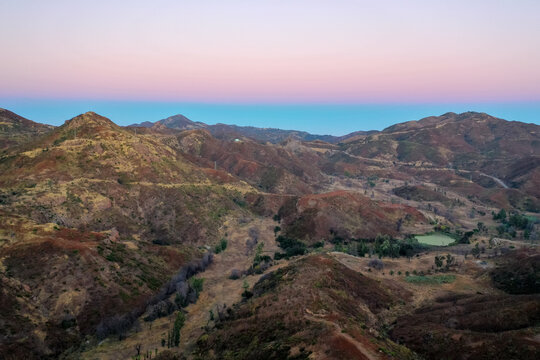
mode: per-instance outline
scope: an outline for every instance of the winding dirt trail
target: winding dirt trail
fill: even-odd
[[[411,167],[417,170],[423,170],[444,171],[448,171],[455,172],[457,169],[446,167],[439,167],[434,165],[430,166],[418,166],[413,162],[403,162],[399,161],[373,158],[368,158],[356,155],[349,153],[345,153],[349,156],[364,161],[370,161],[381,165],[388,166],[397,166],[395,165]],[[474,171],[463,169],[459,169],[458,171],[471,174],[475,173],[492,179],[504,189],[509,189],[509,186],[507,185],[500,179],[491,175],[478,171]]]
[[[358,360],[379,360],[382,358],[376,354],[372,352],[363,344],[348,334],[343,332],[341,326],[338,324],[330,321],[323,318],[319,317],[308,309],[306,309],[306,314],[303,316],[307,319],[312,321],[321,323],[334,328],[335,330],[335,335],[344,339],[351,344],[355,346],[358,351],[363,355],[363,358]]]

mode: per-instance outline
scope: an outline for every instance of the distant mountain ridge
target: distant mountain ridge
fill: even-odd
[[[279,143],[288,139],[294,139],[304,141],[312,141],[319,140],[335,144],[353,137],[365,136],[377,132],[375,131],[358,131],[343,136],[321,135],[312,134],[308,132],[295,130],[286,130],[275,128],[263,128],[248,126],[229,125],[220,123],[214,125],[210,125],[200,122],[195,122],[180,114],[178,114],[158,121],[154,123],[147,121],[137,124],[128,125],[131,127],[141,127],[159,129],[191,130],[198,129],[205,129],[217,138],[228,139],[245,136],[262,142]]]

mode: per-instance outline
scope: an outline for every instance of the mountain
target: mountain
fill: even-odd
[[[342,140],[322,141],[306,133],[197,123],[178,115],[151,125],[122,127],[96,113],[86,112],[53,129],[4,111],[15,126],[0,128],[0,136],[20,135],[16,146],[8,146],[0,154],[0,358],[69,358],[100,359],[130,358],[142,354],[160,359],[184,357],[189,359],[252,358],[338,359],[451,358],[457,348],[464,358],[491,358],[510,353],[514,358],[535,359],[540,352],[534,325],[539,315],[537,277],[540,196],[538,192],[539,126],[501,120],[482,113],[449,114],[395,125],[380,132],[354,133]],[[175,346],[175,325],[184,321]],[[448,246],[432,246],[442,239],[455,244]]]
[[[518,157],[538,155],[540,148],[540,126],[536,125],[517,122],[510,122],[482,113],[469,112],[461,114],[448,113],[438,117],[430,117],[419,120],[394,125],[385,129],[381,132],[355,142],[350,142],[348,152],[355,155],[370,155],[382,157],[404,162],[413,162],[418,161],[438,165],[457,166],[461,168],[476,167],[481,161],[512,161]],[[377,145],[386,143],[392,146],[377,149]],[[493,169],[499,168],[495,165]]]
[[[68,348],[79,344],[86,334],[95,334],[97,325],[118,315],[128,322],[131,311],[138,311],[181,267],[202,258],[205,246],[211,247],[221,236],[220,227],[225,217],[235,213],[237,218],[246,211],[236,203],[250,186],[233,177],[196,166],[164,141],[159,134],[138,135],[132,129],[119,127],[107,118],[88,112],[69,120],[63,125],[25,145],[23,151],[10,148],[8,154],[0,159],[0,245],[2,296],[0,354],[30,354],[34,357],[57,357]],[[21,322],[21,316],[28,316],[28,320]]]
[[[482,113],[469,112],[461,114],[449,113],[439,116],[394,125],[382,131],[354,141],[347,142],[344,146],[345,154],[337,154],[335,163],[348,162],[352,171],[360,170],[366,163],[377,161],[381,166],[381,174],[389,164],[395,170],[403,173],[403,177],[413,176],[434,182],[440,185],[449,186],[468,196],[481,197],[484,202],[489,198],[503,206],[515,206],[531,209],[539,209],[540,185],[540,125],[511,122]],[[451,183],[450,179],[468,179]],[[485,190],[497,188],[497,193]]]
[[[207,128],[206,124],[198,122],[194,122],[190,120],[186,117],[182,115],[176,115],[156,122],[153,126],[156,128],[167,128],[179,130],[187,130]]]
[[[48,125],[40,124],[22,117],[8,110],[0,108],[0,151],[4,150],[10,147],[18,145],[29,141],[52,130],[55,127]]]
[[[273,128],[260,128],[248,126],[242,126],[221,124],[209,125],[199,122],[194,122],[182,115],[176,115],[165,119],[158,121],[152,125],[148,122],[130,125],[132,127],[149,127],[153,126],[156,129],[170,129],[181,130],[204,129],[208,131],[214,136],[221,139],[233,139],[236,137],[248,137],[261,142],[268,142],[276,144],[291,138],[293,139],[307,141],[320,140],[332,143],[336,143],[348,137],[337,137],[329,135],[314,135],[303,131],[289,130],[285,130]],[[358,135],[356,132],[354,135]]]

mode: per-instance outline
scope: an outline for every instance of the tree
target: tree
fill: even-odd
[[[263,250],[264,244],[264,242],[262,242],[257,245],[255,253],[254,263],[258,264],[259,263],[261,259],[261,255]]]
[[[463,234],[459,240],[459,243],[464,244],[468,244],[470,243],[470,239],[474,233],[473,231],[468,231],[464,233]]]
[[[203,278],[197,278],[193,277],[189,279],[189,283],[191,287],[196,293],[197,295],[201,292],[203,288],[203,284],[204,280]]]
[[[173,327],[173,328],[171,336],[171,346],[173,346],[178,347],[180,342],[180,331],[183,326],[185,322],[185,316],[183,312],[182,311],[178,311]]]
[[[247,289],[249,289],[249,285],[247,281],[247,280],[244,279],[242,287],[243,287],[244,291],[241,295],[247,299],[248,299],[254,295]]]
[[[228,243],[227,239],[226,238],[222,238],[220,241],[220,244],[222,251],[225,251],[227,247]]]
[[[448,269],[455,264],[455,256],[454,258],[451,254],[447,254],[446,257],[446,268]]]
[[[441,268],[443,266],[443,262],[444,256],[435,256],[435,264],[437,268]]]
[[[496,220],[500,220],[501,222],[505,222],[506,220],[507,215],[505,209],[501,209],[498,213],[493,215],[493,219]]]

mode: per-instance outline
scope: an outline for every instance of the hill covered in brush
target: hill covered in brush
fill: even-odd
[[[8,358],[39,358],[78,357],[96,351],[100,354],[131,354],[134,339],[150,349],[160,347],[178,311],[186,315],[186,329],[178,349],[187,356],[209,358],[227,354],[241,358],[309,358],[414,358],[415,352],[429,356],[450,356],[444,349],[421,340],[449,337],[467,354],[479,355],[474,341],[485,341],[485,350],[510,349],[509,342],[496,343],[505,336],[532,348],[518,354],[528,357],[537,349],[528,343],[535,314],[535,292],[517,298],[498,289],[514,288],[509,277],[530,280],[538,258],[525,253],[523,266],[493,273],[495,285],[485,283],[491,267],[501,268],[500,263],[478,264],[476,259],[508,259],[511,245],[520,248],[538,238],[540,140],[537,125],[510,122],[479,113],[449,114],[396,125],[379,132],[358,132],[339,139],[313,136],[306,133],[197,123],[181,116],[124,128],[93,112],[84,113],[57,127],[38,124],[2,109],[0,127],[3,148],[0,157],[0,353]],[[414,235],[435,232],[455,240],[454,255],[462,267],[447,267],[458,285],[444,285],[466,315],[485,305],[506,313],[514,300],[520,324],[497,328],[497,334],[488,334],[490,311],[473,322],[457,316],[460,328],[446,314],[454,304],[433,283],[427,292],[410,283],[404,274],[416,271],[421,282],[439,275],[432,258],[440,251],[418,244]],[[387,269],[371,265],[376,256],[382,256]],[[478,331],[461,344],[463,333]],[[198,285],[188,282],[198,273]],[[219,310],[223,322],[215,322]]]

